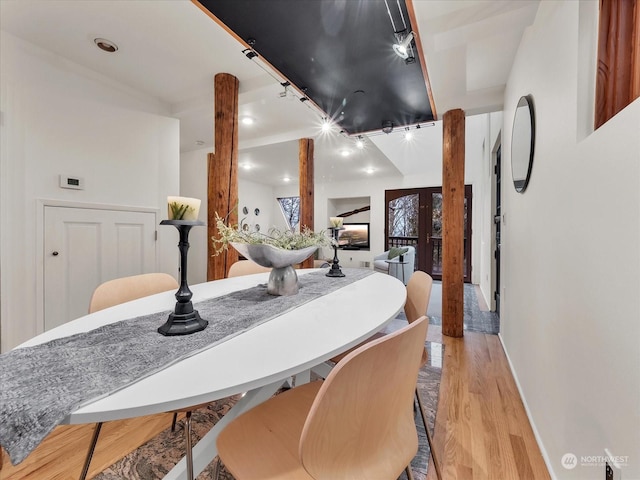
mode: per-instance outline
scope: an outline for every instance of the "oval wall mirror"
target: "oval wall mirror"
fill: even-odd
[[[520,193],[524,192],[528,184],[530,179],[534,154],[535,136],[535,116],[534,112],[533,99],[531,95],[521,97],[517,105],[513,123],[511,153],[511,162],[513,181],[515,190]]]

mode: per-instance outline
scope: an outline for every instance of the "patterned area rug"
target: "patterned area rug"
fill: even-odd
[[[183,422],[179,422],[175,432],[168,428],[149,441],[96,476],[95,480],[150,480],[161,479],[185,454]],[[421,369],[418,380],[418,388],[425,407],[431,432],[433,432],[437,407],[444,347],[440,344],[427,342],[430,362]],[[233,406],[238,397],[232,397],[215,402],[192,413],[192,427],[194,438],[194,444],[207,433],[210,428]],[[416,410],[416,421],[419,437],[419,451],[412,463],[415,480],[425,480],[429,456],[429,449],[420,414]],[[196,479],[201,480],[210,480],[214,478],[214,461]],[[219,478],[223,480],[234,480],[232,476],[222,467]],[[406,480],[404,472],[400,479]]]

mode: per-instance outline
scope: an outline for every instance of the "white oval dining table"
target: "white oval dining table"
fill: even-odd
[[[63,423],[72,424],[101,422],[154,414],[208,402],[241,393],[246,393],[235,405],[193,449],[194,472],[197,476],[217,455],[215,441],[220,430],[236,416],[269,398],[291,377],[305,372],[356,345],[387,325],[403,308],[406,298],[406,288],[399,280],[389,275],[375,273],[313,300],[204,351],[185,359],[105,397],[84,406],[67,416]],[[20,346],[29,346],[92,329],[124,319],[161,311],[172,311],[175,304],[174,292],[165,292],[129,302],[87,315],[39,335]],[[193,303],[266,283],[269,273],[263,273],[208,282],[191,286]],[[163,478],[168,479],[186,479],[186,463],[184,458]],[[297,270],[300,277],[318,269]]]

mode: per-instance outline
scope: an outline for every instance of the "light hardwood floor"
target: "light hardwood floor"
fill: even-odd
[[[430,325],[427,340],[445,344],[442,376],[434,437],[435,448],[440,460],[444,480],[544,480],[550,477],[528,419],[499,338],[495,335],[465,332],[463,338],[453,338],[442,335],[441,327]],[[436,480],[435,470],[430,463],[427,480]]]
[[[445,344],[444,361],[434,440],[443,470],[444,480],[482,479],[493,480],[542,480],[550,478],[534,436],[498,336],[468,332],[460,339],[441,336],[441,327],[430,325],[427,340]],[[78,479],[92,430],[90,426],[59,426],[30,457],[17,467],[12,467],[5,455],[0,480],[36,479],[57,480]],[[114,462],[170,424],[170,414],[161,415],[105,424],[92,466],[91,476]],[[430,464],[427,480],[436,480],[434,469]]]

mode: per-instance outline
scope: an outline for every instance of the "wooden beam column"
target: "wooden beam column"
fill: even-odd
[[[300,232],[305,226],[314,231],[314,139],[303,138],[299,140],[299,182],[300,204]],[[314,263],[313,255],[301,263],[303,268],[313,268]]]
[[[443,243],[442,292],[442,333],[447,336],[458,337],[463,337],[464,297],[464,204],[465,191],[464,182],[465,146],[465,114],[460,108],[445,113],[443,119],[443,185],[442,189],[443,199],[442,215],[443,227]]]
[[[215,215],[216,211],[223,218],[228,215],[227,219],[228,225],[236,225],[238,221],[238,167],[237,163],[238,145],[238,97],[239,81],[235,76],[225,73],[215,74],[214,83],[214,153],[209,155],[208,160],[208,260],[207,277],[208,281],[225,278],[231,264],[238,260],[238,253],[230,247],[226,254],[214,255],[215,250],[211,238],[218,237]]]

